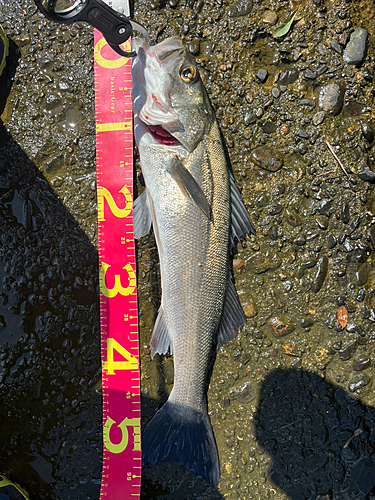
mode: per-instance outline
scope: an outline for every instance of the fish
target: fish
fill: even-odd
[[[132,45],[137,54],[132,64],[132,94],[135,138],[138,148],[145,189],[134,201],[134,235],[138,239],[147,234],[152,224],[159,255],[162,296],[150,343],[151,356],[167,354],[168,350],[173,355],[174,371],[174,384],[168,399],[147,425],[142,437],[143,462],[150,465],[168,461],[178,462],[211,485],[218,485],[220,472],[217,448],[207,409],[207,386],[210,363],[214,350],[233,339],[247,322],[234,285],[231,257],[237,240],[255,232],[231,171],[216,118],[200,76],[197,65],[178,37],[171,37],[153,46],[141,38],[133,38]]]

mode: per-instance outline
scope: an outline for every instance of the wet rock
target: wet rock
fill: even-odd
[[[247,364],[250,360],[250,355],[247,353],[243,352],[240,357],[240,362],[243,364]]]
[[[283,206],[278,204],[277,204],[270,206],[269,213],[271,215],[275,215],[279,214],[283,210]]]
[[[316,73],[312,72],[311,70],[307,69],[304,74],[304,78],[308,80],[315,80],[316,78]]]
[[[274,11],[270,10],[266,10],[263,14],[262,21],[266,23],[271,25],[275,25],[277,21],[278,17],[276,13]]]
[[[360,289],[362,290],[359,290],[357,294],[356,299],[358,302],[362,302],[365,298],[366,293],[365,289]]]
[[[291,208],[289,208],[285,210],[286,215],[286,219],[289,224],[293,227],[297,227],[302,225],[302,220],[298,213],[293,209]]]
[[[344,361],[348,360],[352,357],[356,350],[356,343],[354,342],[350,344],[343,349],[339,351],[339,356],[342,361]]]
[[[313,104],[310,99],[301,99],[299,102],[300,105],[305,106],[311,106],[312,108]]]
[[[280,85],[290,85],[296,82],[299,76],[299,71],[295,69],[290,69],[292,70],[283,71],[280,76],[279,81]]]
[[[371,365],[371,361],[370,359],[365,357],[360,357],[362,358],[356,359],[353,363],[353,369],[356,371],[360,371],[364,370],[370,366]]]
[[[339,114],[342,109],[345,90],[343,86],[337,83],[333,83],[325,86],[321,88],[319,95],[319,105],[321,109],[327,113],[334,115]]]
[[[243,308],[245,314],[248,318],[252,318],[256,316],[258,314],[258,310],[255,303],[254,299],[251,297],[250,296],[247,303]]]
[[[268,134],[270,134],[274,133],[277,129],[277,127],[275,123],[268,121],[262,125],[263,131]]]
[[[329,235],[328,238],[327,242],[328,246],[329,249],[333,249],[336,246],[337,242],[336,238],[332,235]]]
[[[349,386],[349,392],[353,393],[354,392],[368,385],[371,380],[370,376],[366,374],[357,373],[356,375],[355,373],[351,379]]]
[[[257,79],[262,83],[265,83],[268,77],[268,71],[265,69],[260,69],[256,74]]]
[[[228,16],[234,18],[241,17],[247,15],[251,12],[253,5],[253,0],[237,0],[232,6],[228,13]]]
[[[254,388],[251,383],[252,382],[246,382],[246,383],[239,387],[230,389],[229,398],[231,400],[238,400],[242,402],[250,402],[255,397],[256,393],[255,389]]]
[[[333,50],[339,54],[343,53],[342,52],[342,49],[339,44],[337,40],[333,40],[330,45],[330,46]]]
[[[314,323],[314,318],[311,316],[307,316],[301,320],[301,327],[303,328],[307,328],[311,327]]]
[[[315,293],[317,293],[321,288],[327,275],[328,269],[328,259],[325,255],[319,259],[318,264],[318,271],[312,284],[311,290]]]
[[[371,248],[365,243],[359,243],[357,247],[355,249],[354,256],[357,262],[362,263],[363,263],[367,260],[371,253]]]
[[[317,219],[316,220],[317,224],[320,229],[325,230],[328,228],[328,218],[324,216],[319,216],[315,218]]]
[[[367,164],[365,164],[361,171],[358,173],[358,177],[362,180],[371,183],[375,183],[375,172],[372,171]]]
[[[246,126],[250,124],[252,124],[256,122],[256,118],[252,113],[248,112],[246,112],[244,118],[244,122]]]
[[[303,235],[301,235],[294,240],[294,244],[299,245],[297,246],[302,246],[306,244],[306,237]]]
[[[366,140],[370,143],[372,142],[374,138],[374,134],[372,129],[367,123],[363,122],[361,124],[361,128],[362,134]]]
[[[366,53],[366,48],[367,44],[368,34],[367,30],[363,28],[357,28],[351,35],[348,43],[344,52],[343,60],[348,64],[360,66],[364,60]]]
[[[200,51],[200,41],[197,39],[195,39],[191,41],[188,47],[189,51],[192,55],[198,55]]]
[[[325,117],[325,112],[323,111],[319,111],[321,112],[318,112],[313,116],[312,121],[315,126],[319,125],[324,121]]]
[[[301,129],[300,128],[297,132],[297,134],[300,138],[307,139],[309,138],[309,136],[306,132]]]
[[[236,271],[240,269],[244,264],[245,263],[243,259],[234,259],[233,262],[233,271]]]
[[[274,303],[277,308],[281,309],[286,306],[287,301],[285,296],[283,292],[279,291],[273,291],[272,295],[274,300]]]
[[[277,87],[273,87],[271,93],[273,97],[277,99],[278,98],[279,98],[281,93],[279,89]]]
[[[328,69],[327,65],[324,64],[318,68],[316,73],[317,73],[318,76],[320,76],[327,72],[328,70]]]
[[[344,203],[341,209],[340,213],[340,217],[341,221],[345,224],[348,224],[350,220],[349,207],[350,206],[346,203]]]
[[[264,169],[269,171],[274,172],[278,171],[283,165],[283,157],[282,153],[271,148],[266,146],[259,146],[251,152],[251,160],[258,166]]]
[[[363,264],[355,274],[355,277],[356,283],[358,286],[362,286],[366,284],[368,279],[368,269],[366,264]]]
[[[260,274],[270,270],[273,270],[279,267],[280,263],[277,255],[269,251],[265,253],[259,252],[255,254],[248,260],[247,265],[250,271],[256,274]]]
[[[291,323],[287,322],[285,322],[277,317],[275,317],[271,319],[269,323],[271,327],[272,332],[275,337],[283,337],[294,331],[294,327]]]

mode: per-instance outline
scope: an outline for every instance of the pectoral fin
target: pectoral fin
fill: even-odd
[[[235,183],[235,180],[231,172],[229,176],[230,180],[231,208],[231,217],[232,221],[231,234],[231,246],[233,249],[235,242],[235,238],[239,239],[246,236],[246,234],[255,234],[255,230],[245,207],[244,203]]]
[[[184,196],[191,199],[199,208],[210,221],[211,219],[211,209],[202,190],[194,178],[176,156],[166,170],[177,184]]]
[[[141,194],[134,202],[133,206],[134,210],[134,235],[136,239],[138,239],[146,235],[150,231],[151,225],[151,215],[148,201],[147,190],[145,189]]]

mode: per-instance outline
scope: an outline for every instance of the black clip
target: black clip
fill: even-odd
[[[124,57],[135,57],[137,52],[126,52],[120,46],[132,36],[133,30],[138,31],[144,35],[147,41],[149,37],[146,29],[139,24],[114,10],[101,0],[78,0],[74,2],[68,7],[57,10],[56,7],[57,0],[34,0],[36,5],[43,15],[49,19],[58,23],[69,24],[76,22],[87,22],[102,33],[107,42],[115,52]]]

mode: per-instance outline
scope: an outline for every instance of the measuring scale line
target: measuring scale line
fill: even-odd
[[[101,347],[103,371],[102,381],[103,389],[103,473],[100,500],[122,500],[140,496],[141,445],[139,356],[135,253],[133,230],[133,146],[131,88],[131,61],[120,57],[110,49],[101,35],[95,31],[95,75],[97,139],[97,173],[99,252],[100,267],[99,272],[101,319]]]

